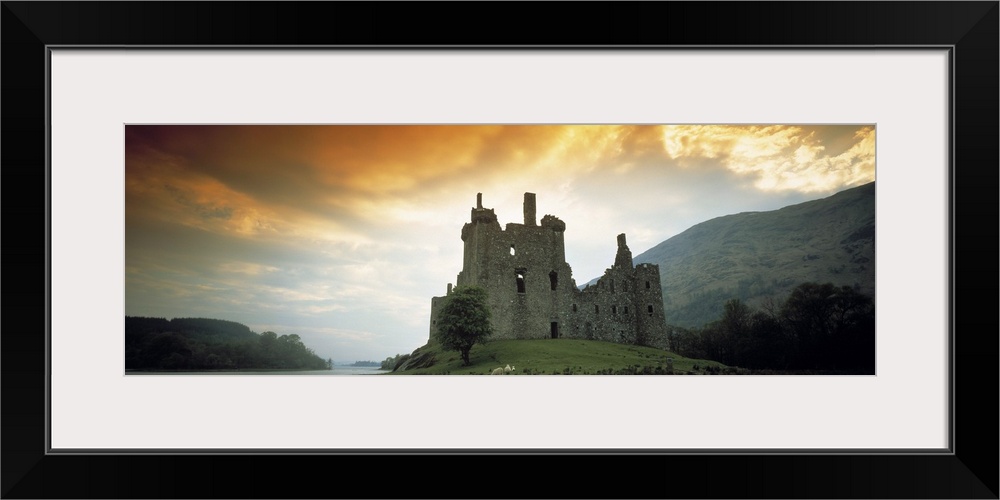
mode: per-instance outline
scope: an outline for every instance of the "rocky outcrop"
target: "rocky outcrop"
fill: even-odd
[[[409,355],[401,358],[394,368],[392,372],[400,372],[412,369],[427,368],[432,366],[437,362],[435,355],[431,352],[424,352],[419,348]]]

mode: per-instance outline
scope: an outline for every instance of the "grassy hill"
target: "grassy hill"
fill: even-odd
[[[874,296],[875,288],[875,182],[843,191],[826,198],[790,206],[775,211],[743,213],[721,217],[698,224],[636,256],[634,263],[659,264],[667,324],[688,327],[699,327],[718,318],[727,299],[738,298],[753,306],[759,306],[769,298],[780,304],[794,287],[804,282],[830,283],[855,287],[864,294]]]
[[[534,340],[497,340],[484,345],[476,345],[470,353],[471,366],[462,367],[459,352],[443,350],[439,344],[433,343],[420,348],[401,360],[399,368],[391,374],[430,374],[473,375],[490,374],[493,369],[511,364],[518,375],[568,374],[587,375],[620,374],[667,374],[667,359],[672,358],[673,374],[699,374],[736,373],[736,370],[717,362],[685,358],[659,349],[579,339],[538,339]]]

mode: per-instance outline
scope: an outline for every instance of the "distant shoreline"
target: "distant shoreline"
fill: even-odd
[[[333,371],[331,370],[299,369],[277,369],[250,368],[246,369],[217,369],[195,370],[155,370],[133,369],[126,369],[125,374],[171,374],[175,373],[179,374],[184,373],[236,373],[245,372],[249,373],[268,372],[294,372],[317,371]]]
[[[322,376],[331,375],[379,374],[390,372],[377,367],[355,367],[348,365],[334,365],[333,369],[318,370],[314,369],[251,369],[229,370],[224,369],[202,370],[148,370],[126,369],[125,376],[157,375],[270,375],[293,375],[297,374]],[[353,370],[361,369],[364,373],[348,373]]]

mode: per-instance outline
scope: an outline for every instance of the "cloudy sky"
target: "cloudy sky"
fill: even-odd
[[[624,232],[634,256],[698,223],[732,213],[769,210],[830,195],[875,179],[875,132],[873,126],[706,125],[432,126],[142,126],[128,125],[125,132],[125,314],[133,316],[218,318],[244,323],[256,332],[296,333],[322,357],[345,363],[408,353],[427,342],[431,296],[442,295],[462,267],[461,229],[481,192],[485,208],[494,208],[501,224],[522,222],[523,192],[537,193],[537,217],[552,213],[566,222],[566,256],[578,285],[597,277],[614,262],[617,234]]]

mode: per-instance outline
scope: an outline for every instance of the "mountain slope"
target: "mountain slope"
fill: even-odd
[[[716,218],[694,226],[635,257],[634,263],[659,264],[667,324],[694,327],[719,318],[726,300],[737,297],[754,306],[761,306],[769,297],[779,304],[796,285],[808,281],[853,286],[863,293],[874,296],[875,286],[875,182],[846,190],[826,198],[790,206],[775,211],[742,213]]]

